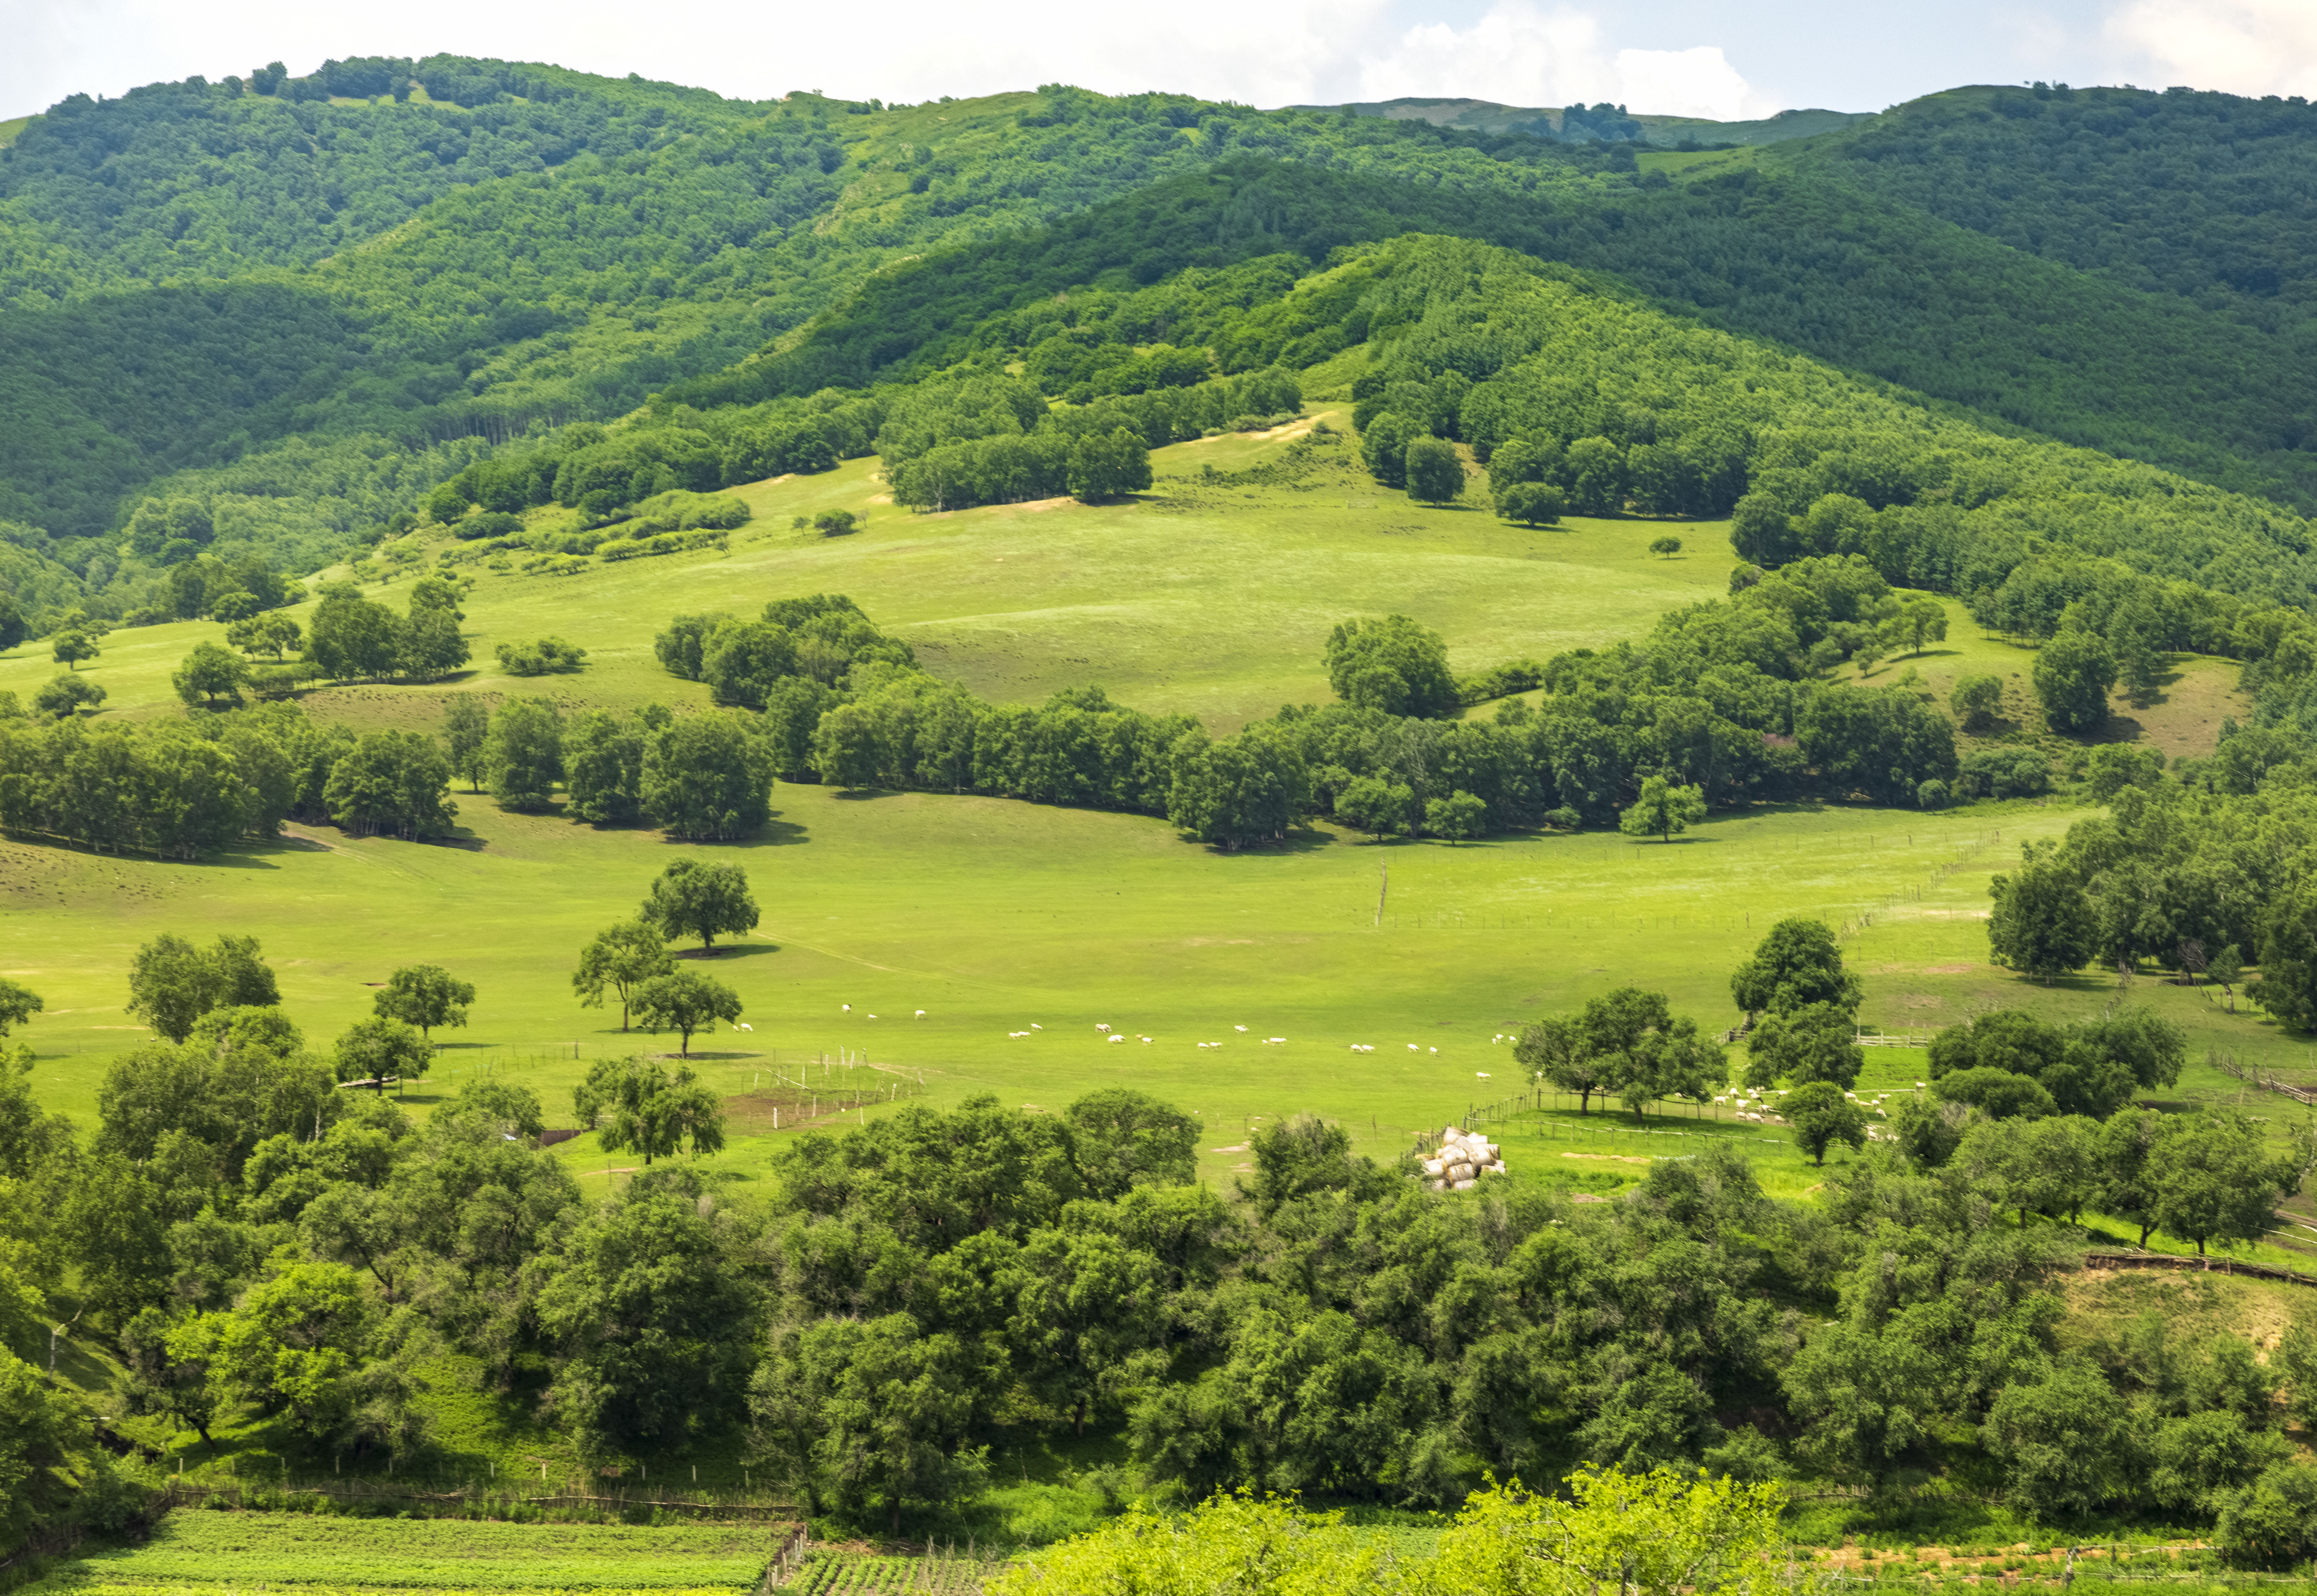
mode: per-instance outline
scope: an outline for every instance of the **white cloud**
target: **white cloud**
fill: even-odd
[[[1608,101],[1642,111],[1735,120],[1766,115],[1779,107],[1747,84],[1716,45],[1678,49],[1614,49],[1597,16],[1563,7],[1548,13],[1520,0],[1502,0],[1467,28],[1436,22],[1409,28],[1391,51],[1364,60],[1360,76],[1362,96],[1376,100],[1409,96],[1469,97],[1520,105],[1548,106]]]
[[[2131,0],[2110,16],[2104,30],[2108,42],[2147,62],[2156,81],[2143,81],[2143,87],[2164,87],[2176,84],[2246,94],[2317,94],[2317,6],[2309,0]]]
[[[400,0],[389,7],[370,0],[1,0],[0,116],[37,109],[76,91],[117,95],[136,85],[201,74],[215,79],[280,58],[297,74],[312,70],[327,55],[458,53],[540,60],[613,76],[631,71],[755,99],[801,88],[898,102],[987,94],[1060,80],[1114,94],[1160,88],[1266,105],[1413,94],[1469,96],[1536,106],[1608,100],[1645,111],[1730,118],[1764,114],[1776,105],[1749,85],[1715,45],[1677,49],[1624,48],[1592,9],[1522,0],[1185,0],[1167,6],[1086,6],[1081,0],[881,0],[875,7],[765,4],[760,0],[670,0],[645,8],[626,0]]]

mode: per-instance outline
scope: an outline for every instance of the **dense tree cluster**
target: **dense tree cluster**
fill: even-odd
[[[2317,836],[2317,755],[2306,734],[2288,724],[2233,729],[2208,759],[2180,759],[2167,771],[2160,760],[2122,746],[2094,751],[2088,790],[2107,801],[2107,812],[2073,824],[2062,843],[2028,845],[2019,869],[1995,878],[1989,944],[1996,960],[2045,982],[2093,964],[2129,972],[2152,962],[2189,981],[2208,977],[2234,990],[2243,967],[2258,963],[2261,973],[2252,989],[2267,1010],[2299,1030],[2317,1029],[2317,916],[2312,915],[2313,836]]]
[[[0,826],[97,848],[189,859],[254,837],[273,837],[285,820],[335,824],[357,834],[425,838],[446,833],[456,812],[444,791],[452,772],[433,739],[416,733],[390,731],[363,734],[309,719],[294,705],[274,704],[182,721],[88,723],[73,715],[45,723],[0,718]]]

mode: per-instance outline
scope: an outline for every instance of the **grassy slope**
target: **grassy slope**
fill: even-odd
[[[1226,858],[1185,846],[1156,819],[919,794],[849,799],[815,787],[782,786],[767,835],[740,848],[767,912],[759,937],[719,964],[747,998],[753,1033],[721,1038],[702,1069],[726,1092],[762,1091],[801,1059],[853,1048],[924,1074],[936,1097],[984,1089],[1046,1108],[1113,1080],[1168,1094],[1220,1128],[1209,1147],[1236,1146],[1252,1118],[1311,1107],[1356,1123],[1377,1151],[1503,1087],[1494,1033],[1628,979],[1663,986],[1710,1024],[1729,1023],[1725,974],[1772,917],[1805,911],[1847,923],[1870,983],[1869,1023],[1919,1030],[1999,1002],[2077,1013],[2105,1000],[2104,982],[2034,989],[1984,964],[1984,882],[2026,835],[2057,835],[2073,816],[2032,806],[1928,817],[1814,807],[1718,820],[1670,848],[1601,835],[1375,847],[1328,833],[1288,851]],[[1239,469],[1283,444],[1234,437],[1161,451],[1159,491],[1134,506],[1014,506],[918,518],[881,505],[867,465],[747,489],[760,513],[729,554],[632,561],[564,579],[485,574],[467,606],[479,656],[496,641],[555,631],[595,651],[585,674],[517,683],[482,665],[454,686],[549,693],[568,702],[703,701],[650,659],[649,634],[676,610],[751,607],[775,594],[844,590],[918,644],[935,668],[997,698],[1030,699],[1090,679],[1141,708],[1195,709],[1219,727],[1327,692],[1315,662],[1327,627],[1346,614],[1398,607],[1444,630],[1459,668],[1642,632],[1656,611],[1720,590],[1719,528],[1684,528],[1694,553],[1670,562],[1645,557],[1652,524],[1615,521],[1523,532],[1468,508],[1425,510],[1348,472],[1323,471],[1302,488],[1199,486],[1198,467]],[[470,846],[421,848],[317,832],[201,866],[161,865],[1,843],[0,918],[13,975],[49,997],[34,1027],[44,1099],[88,1121],[104,1058],[141,1038],[121,1012],[129,953],[159,930],[255,932],[281,967],[292,1015],[323,1039],[364,1012],[369,989],[395,963],[439,958],[478,982],[484,998],[427,1090],[452,1089],[477,1066],[521,1070],[558,1112],[586,1058],[632,1045],[569,998],[568,965],[588,933],[629,911],[675,850],[648,831],[599,832],[461,798]],[[210,626],[189,624],[114,634],[93,673],[127,714],[167,714],[166,671]],[[362,725],[433,726],[443,688],[353,687],[313,694],[309,709]],[[1917,669],[1938,692],[1963,669],[2026,669],[2028,652],[1980,636],[1957,611],[1951,642],[1875,673]],[[2261,1021],[2212,1015],[2201,994],[2153,989],[2208,1042],[2285,1061]],[[795,1104],[769,1095],[739,1106],[733,1163],[755,1165],[775,1105],[794,1123]],[[833,506],[869,510],[870,531],[834,541],[792,530],[789,517]],[[26,691],[55,669],[29,646],[0,660],[0,686]],[[1394,866],[1386,925],[1373,925],[1380,864]],[[1115,1046],[1098,1040],[1097,1021],[1161,1039]],[[586,1137],[568,1155],[600,1170]],[[1211,1151],[1211,1174],[1241,1161]]]

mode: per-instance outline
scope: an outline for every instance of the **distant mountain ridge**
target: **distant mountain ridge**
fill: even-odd
[[[1874,113],[1793,108],[1757,120],[1730,121],[1625,111],[1621,107],[1521,107],[1470,98],[1402,97],[1387,101],[1291,106],[1286,110],[1330,111],[1399,120],[1420,120],[1435,126],[1488,134],[1524,133],[1566,142],[1626,141],[1668,148],[1686,143],[1749,146],[1772,144],[1842,130],[1869,119]],[[1601,126],[1611,117],[1634,125],[1634,131]]]

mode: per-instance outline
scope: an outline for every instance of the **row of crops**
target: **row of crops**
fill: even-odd
[[[810,1554],[782,1591],[805,1596],[902,1596],[906,1593],[928,1592],[935,1596],[972,1596],[1002,1564],[959,1556],[902,1557],[817,1552]]]

